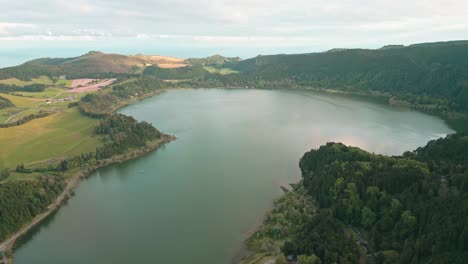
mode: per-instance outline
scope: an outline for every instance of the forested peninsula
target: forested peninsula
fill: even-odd
[[[425,146],[399,156],[391,157],[369,153],[356,147],[349,147],[339,143],[329,143],[304,154],[299,163],[302,174],[302,181],[294,185],[294,189],[276,202],[273,211],[269,213],[260,229],[248,239],[247,246],[256,253],[244,263],[255,263],[257,259],[270,258],[276,259],[276,263],[287,263],[287,259],[307,263],[465,263],[468,258],[468,137],[466,133],[460,133],[431,141]]]

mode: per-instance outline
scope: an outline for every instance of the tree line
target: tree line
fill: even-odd
[[[114,85],[109,89],[105,89],[95,93],[89,93],[82,98],[78,104],[82,113],[94,117],[102,117],[108,114],[114,110],[116,106],[132,98],[138,98],[154,92],[158,90],[162,87],[161,81],[153,77],[143,77],[136,80],[126,82]]]
[[[0,83],[0,92],[8,93],[13,92],[21,91],[28,92],[42,92],[45,90],[46,86],[43,84],[32,84],[21,86],[13,85],[9,85]]]
[[[12,107],[16,106],[7,98],[0,96],[0,109],[11,107]]]

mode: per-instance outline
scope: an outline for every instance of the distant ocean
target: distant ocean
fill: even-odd
[[[14,66],[18,65],[30,60],[46,57],[74,57],[82,55],[92,50],[105,52],[108,53],[115,53],[129,55],[138,54],[161,55],[171,56],[183,58],[198,57],[207,57],[219,53],[226,56],[240,56],[233,52],[225,52],[229,54],[224,54],[219,50],[215,48],[212,49],[208,48],[192,48],[190,49],[178,47],[174,48],[160,47],[159,48],[154,46],[137,48],[130,46],[128,47],[111,48],[89,47],[51,48],[46,47],[44,48],[24,48],[16,49],[0,47],[0,68]]]
[[[82,55],[92,50],[97,51],[130,55],[135,54],[161,55],[172,56],[182,58],[205,57],[217,54],[234,57],[240,57],[244,59],[254,57],[260,54],[264,55],[268,54],[291,53],[305,53],[313,51],[313,47],[245,47],[223,46],[213,47],[199,46],[187,44],[179,45],[159,45],[155,43],[113,43],[110,45],[100,42],[72,43],[56,42],[17,43],[9,42],[0,42],[0,68],[19,65],[29,60],[46,57],[74,57]]]
[[[73,57],[82,55],[92,50],[97,51],[101,51],[107,53],[115,53],[129,55],[138,54],[161,55],[171,56],[183,58],[198,57],[204,57],[213,55],[219,53],[226,56],[238,56],[236,51],[222,50],[215,48],[206,48],[166,47],[159,47],[152,45],[144,47],[137,47],[129,45],[128,47],[104,47],[87,45],[83,47],[47,47],[31,48],[27,47],[15,48],[9,46],[3,48],[0,44],[0,68],[19,65],[27,61],[39,58],[48,57],[56,58]]]
[[[87,50],[83,49],[62,49],[62,50],[54,48],[40,48],[36,49],[26,48],[16,49],[4,48],[0,48],[0,68],[18,65],[30,60],[45,57],[71,57],[78,56],[87,52]]]

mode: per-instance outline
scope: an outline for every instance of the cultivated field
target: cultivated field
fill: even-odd
[[[88,78],[84,79],[78,79],[72,80],[70,87],[72,88],[76,88],[81,86],[85,86],[94,81],[95,81],[95,79],[91,79]]]
[[[0,129],[0,168],[13,168],[20,163],[28,164],[34,161],[39,161],[57,158],[69,157],[83,153],[95,151],[95,147],[100,143],[100,138],[94,135],[93,130],[99,120],[83,116],[76,107],[53,115],[33,120],[23,125],[7,128]]]
[[[68,92],[77,93],[89,92],[96,91],[100,89],[113,83],[116,79],[104,79],[106,80],[99,81],[99,82],[88,85],[86,85],[82,87],[74,88],[70,90],[68,90]],[[80,82],[78,81],[85,80],[93,80],[91,79],[81,79],[79,80],[74,80],[73,85],[75,84],[75,81]]]
[[[13,95],[4,93],[0,93],[0,97],[1,96],[10,100],[16,107],[23,108],[28,108],[33,107],[39,104],[44,101],[40,99],[27,97]]]

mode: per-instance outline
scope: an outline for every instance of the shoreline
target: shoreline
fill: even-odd
[[[68,183],[64,190],[48,208],[47,210],[34,217],[29,223],[24,226],[18,231],[5,240],[0,245],[0,252],[5,255],[7,251],[11,253],[11,257],[3,257],[9,264],[13,264],[13,255],[15,248],[15,243],[35,227],[41,224],[47,217],[60,208],[63,203],[70,198],[73,190],[77,188],[81,180],[88,177],[97,170],[111,165],[124,162],[138,158],[156,150],[162,146],[176,139],[176,137],[171,135],[163,134],[162,133],[161,138],[147,143],[147,146],[139,148],[127,153],[114,156],[110,158],[99,161],[96,166],[83,168],[73,176],[71,180]]]
[[[110,158],[98,161],[96,166],[83,168],[70,179],[65,188],[52,204],[49,205],[45,211],[40,213],[18,230],[2,241],[0,241],[0,263],[5,264],[13,264],[13,254],[15,250],[15,243],[35,227],[39,225],[52,213],[59,209],[62,204],[71,197],[71,193],[79,184],[80,180],[88,177],[99,168],[102,168],[113,164],[120,163],[143,156],[176,139],[175,136],[162,133],[160,138],[153,141],[147,142],[146,146],[132,150],[123,154],[116,155]],[[108,113],[114,113],[119,109],[138,101],[158,95],[168,90],[166,87],[152,92],[135,97],[115,105]]]
[[[94,172],[99,169],[113,164],[125,162],[143,156],[176,139],[174,136],[162,134],[160,139],[150,142],[147,146],[129,151],[128,153],[117,155],[107,159],[98,161],[96,166],[81,168],[70,180],[64,190],[54,202],[49,207],[46,211],[41,213],[32,219],[29,223],[14,234],[14,240],[10,241],[12,237],[8,238],[0,244],[0,253],[4,247],[5,248],[5,252],[11,250],[11,254],[15,249],[15,243],[18,241],[33,228],[41,224],[47,217],[60,208],[63,203],[70,198],[70,193],[76,188],[81,180],[88,177]],[[163,88],[153,92],[138,97],[134,97],[111,108],[110,114],[121,108],[131,104],[160,94],[169,90],[188,89],[217,89],[217,88],[182,88]],[[344,94],[349,95],[354,95],[351,93],[335,93],[331,91],[320,91],[315,89],[299,88],[291,90],[309,90],[334,95]],[[255,233],[258,228],[262,225],[263,219],[261,222],[251,227],[247,233]],[[249,251],[245,245],[245,239],[239,251],[246,253]],[[11,256],[6,263],[13,263],[13,253]],[[414,108],[407,107],[423,113],[432,114]],[[354,94],[355,95],[374,97],[373,95]],[[242,87],[228,88],[229,89],[247,89]],[[266,211],[262,219],[270,210],[266,210]],[[220,87],[218,89],[227,89]],[[448,126],[455,130],[452,126]],[[7,246],[4,242],[8,242]],[[388,102],[387,105],[391,106]],[[0,260],[2,258],[0,254]]]

